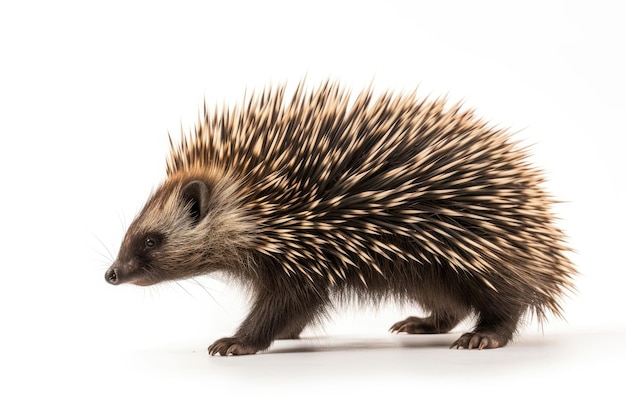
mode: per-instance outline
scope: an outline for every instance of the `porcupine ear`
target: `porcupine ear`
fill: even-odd
[[[207,213],[209,202],[209,191],[207,185],[201,181],[195,180],[184,185],[181,191],[181,196],[184,202],[190,205],[190,214],[195,224],[202,220]]]

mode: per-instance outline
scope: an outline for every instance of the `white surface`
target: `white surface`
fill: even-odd
[[[0,415],[207,415],[216,413],[331,414],[339,410],[354,411],[479,415],[580,411],[603,415],[623,414],[623,388],[618,378],[626,369],[622,354],[625,338],[623,243],[625,83],[623,12],[617,2],[525,2],[513,7],[500,2],[358,2],[311,2],[309,6],[296,6],[294,2],[196,2],[103,2],[3,2],[0,6],[0,93],[2,278],[0,282]],[[378,312],[342,308],[324,329],[311,329],[303,341],[278,343],[266,354],[240,358],[209,358],[205,349],[213,340],[231,333],[245,312],[245,301],[238,292],[206,277],[201,280],[211,296],[192,282],[149,289],[106,286],[102,275],[108,264],[106,248],[116,252],[125,228],[150,192],[164,176],[168,130],[176,140],[180,124],[189,131],[205,98],[208,104],[237,101],[246,89],[261,88],[270,81],[295,83],[305,75],[312,85],[330,76],[356,91],[372,82],[379,89],[413,90],[463,100],[487,119],[522,132],[517,137],[534,144],[534,161],[548,172],[552,192],[567,203],[558,208],[579,264],[578,294],[566,303],[568,322],[550,322],[541,334],[534,323],[525,328],[516,345],[490,352],[451,351],[446,348],[460,333],[438,336],[387,336],[386,328],[412,311],[385,307]]]

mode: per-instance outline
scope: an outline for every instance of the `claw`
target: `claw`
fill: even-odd
[[[466,349],[470,350],[475,349],[479,350],[497,348],[506,345],[506,341],[503,341],[501,336],[496,333],[490,332],[477,332],[473,333],[465,333],[450,346],[450,348],[462,349]]]
[[[403,333],[415,334],[426,333],[431,333],[427,329],[427,323],[426,319],[415,317],[409,317],[406,319],[398,322],[394,324],[390,327],[389,331],[396,334]]]
[[[219,354],[221,356],[232,356],[241,355],[254,354],[260,349],[256,349],[248,344],[244,344],[240,339],[235,337],[229,338],[223,338],[218,340],[210,346],[209,345],[208,351],[209,355],[214,356]]]

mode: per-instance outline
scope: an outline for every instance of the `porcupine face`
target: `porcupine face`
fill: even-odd
[[[218,211],[213,187],[205,181],[184,179],[168,179],[150,198],[143,209],[130,226],[123,241],[117,258],[105,275],[107,281],[112,284],[130,283],[143,286],[151,285],[167,280],[175,280],[207,273],[220,268],[230,259],[228,242],[232,241],[232,237],[223,235],[237,233],[228,227],[232,216],[220,207]]]

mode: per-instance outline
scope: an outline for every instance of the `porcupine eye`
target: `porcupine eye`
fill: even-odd
[[[162,241],[162,237],[163,236],[151,234],[153,235],[146,236],[144,240],[144,250],[148,251],[154,249],[158,247]]]
[[[143,240],[138,241],[139,251],[144,254],[146,254],[156,249],[160,246],[163,241],[163,236],[157,233],[153,233],[144,235]]]

